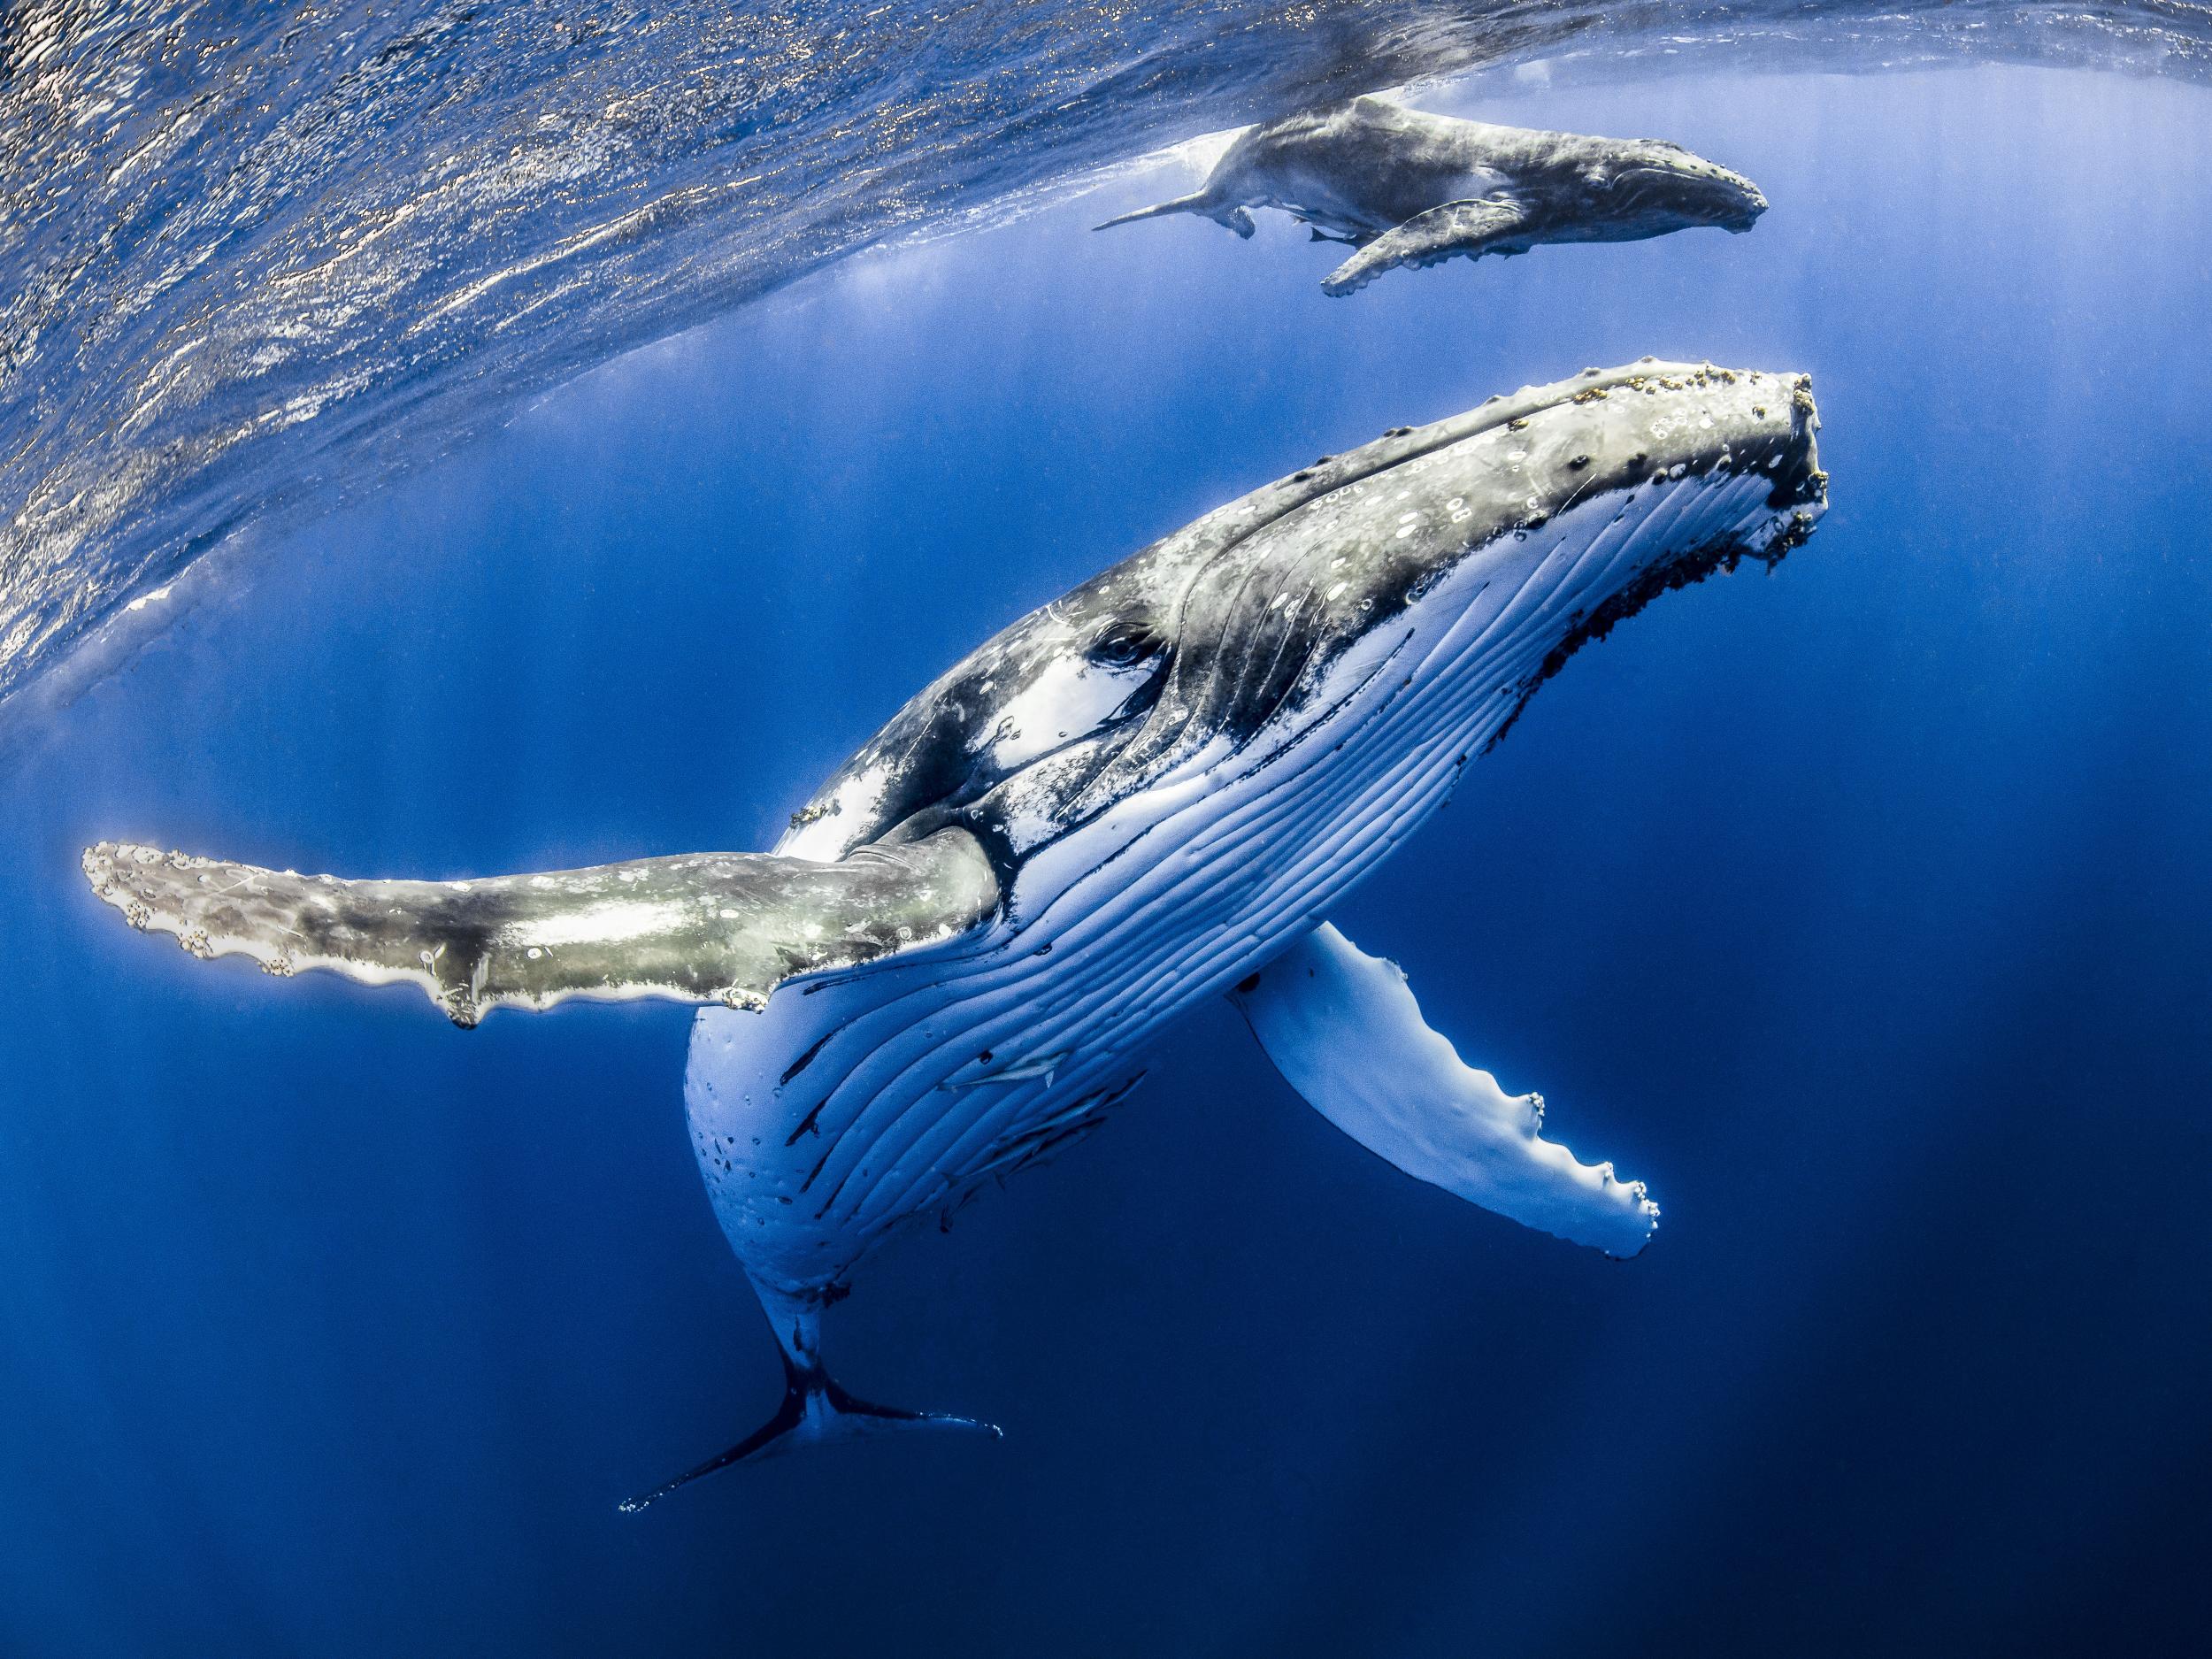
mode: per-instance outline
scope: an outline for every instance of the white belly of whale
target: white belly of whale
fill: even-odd
[[[886,1233],[915,1217],[949,1209],[993,1176],[1045,1155],[1094,1125],[1135,1079],[1148,1040],[1197,1002],[1225,990],[1306,931],[1448,795],[1462,767],[1510,716],[1546,655],[1592,600],[1618,589],[1632,569],[1728,533],[1755,548],[1783,522],[1766,502],[1772,483],[1756,472],[1720,472],[1586,501],[1521,535],[1518,558],[1471,595],[1466,566],[1337,664],[1314,706],[1333,711],[1300,732],[1233,751],[1225,741],[1027,858],[1002,918],[979,933],[849,972],[785,983],[759,1013],[707,1008],[695,1021],[685,1088],[695,1149],[718,1220],[749,1272],[764,1286],[803,1292],[833,1286]]]

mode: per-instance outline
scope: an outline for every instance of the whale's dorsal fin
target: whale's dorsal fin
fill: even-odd
[[[370,983],[417,982],[458,1025],[473,1025],[487,1009],[504,1002],[538,1010],[572,997],[616,999],[654,997],[758,1008],[780,982],[800,974],[849,966],[964,932],[994,912],[999,884],[979,843],[964,830],[949,829],[908,845],[862,848],[835,864],[768,855],[709,853],[632,861],[580,870],[451,881],[340,880],[104,842],[86,851],[82,866],[96,894],[137,927],[171,933],[194,956],[246,955],[276,976],[318,968]]]
[[[1330,273],[1321,286],[1331,296],[1347,296],[1394,267],[1430,265],[1455,257],[1479,257],[1494,244],[1525,228],[1528,219],[1521,208],[1507,199],[1491,198],[1448,202],[1417,214],[1381,234]]]
[[[1539,1095],[1507,1096],[1489,1073],[1465,1066],[1448,1041],[1428,1027],[1396,964],[1363,954],[1331,926],[1323,923],[1230,994],[1280,1073],[1305,1099],[1352,1138],[1408,1173],[1523,1224],[1618,1256],[1635,1256],[1649,1240],[1659,1214],[1641,1182],[1620,1182],[1609,1164],[1581,1165],[1565,1148],[1542,1139],[1543,1106]]]

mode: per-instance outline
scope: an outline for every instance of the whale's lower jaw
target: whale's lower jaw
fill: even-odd
[[[1651,566],[1603,601],[1547,652],[1536,672],[1523,683],[1512,706],[1483,743],[1483,753],[1500,743],[1517,722],[1535,692],[1581,649],[1607,637],[1613,629],[1664,594],[1701,582],[1717,572],[1731,573],[1747,558],[1770,570],[1809,538],[1825,503],[1824,475],[1815,486],[1822,492],[1811,506],[1793,506],[1740,532],[1698,545],[1678,558]]]
[[[1224,744],[1029,856],[1012,883],[1006,916],[986,933],[828,979],[787,984],[760,1015],[705,1010],[695,1027],[686,1093],[699,1158],[726,1233],[750,1274],[783,1291],[815,1294],[834,1286],[886,1233],[922,1215],[948,1214],[982,1183],[1056,1150],[1095,1125],[1135,1079],[1146,1043],[1194,1003],[1225,990],[1311,926],[1447,797],[1469,758],[1491,743],[1565,657],[1661,592],[1749,557],[1774,558],[1802,536],[1810,515],[1778,497],[1773,478],[1748,470],[1654,480],[1586,500],[1538,528],[1514,533],[1513,557],[1442,580],[1396,627],[1345,655],[1309,723],[1288,722],[1238,749]]]

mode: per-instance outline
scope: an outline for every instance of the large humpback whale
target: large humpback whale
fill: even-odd
[[[1702,226],[1747,231],[1768,204],[1750,180],[1664,140],[1619,140],[1513,127],[1431,115],[1369,96],[1251,127],[1232,142],[1198,192],[1109,219],[1099,229],[1169,214],[1193,213],[1252,236],[1251,206],[1279,207],[1314,227],[1315,239],[1344,241],[1361,250],[1323,280],[1325,293],[1346,296],[1395,266],[1428,266],[1453,257],[1520,254],[1542,242],[1635,241]]]
[[[1826,504],[1805,379],[1651,361],[1525,391],[1317,462],[1210,513],[1016,623],[925,688],[821,787],[772,854],[702,853],[549,873],[448,881],[338,880],[102,842],[83,857],[94,890],[136,926],[170,933],[194,956],[244,955],[279,977],[311,968],[419,987],[464,1027],[499,1005],[541,1009],[569,998],[667,997],[698,1002],[684,1088],[695,1149],[717,1217],[768,1313],[787,1365],[784,1405],[759,1432],[629,1509],[718,1467],[808,1440],[900,1426],[988,1426],[869,1404],[842,1392],[821,1365],[818,1321],[864,1256],[902,1224],[949,1212],[986,1181],[1036,1162],[1094,1128],[1140,1079],[1148,1041],[1200,1001],[1228,994],[1288,1082],[1351,1136],[1407,1171],[1532,1226],[1624,1256],[1643,1247],[1658,1213],[1642,1187],[1542,1139],[1540,1100],[1507,1094],[1426,1026],[1401,975],[1326,925],[1328,910],[1428,816],[1563,662],[1657,595],[1747,558],[1773,562],[1805,536]]]

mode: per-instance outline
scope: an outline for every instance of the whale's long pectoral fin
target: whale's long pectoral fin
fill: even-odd
[[[1322,284],[1325,293],[1340,296],[1350,294],[1394,267],[1431,265],[1455,257],[1477,257],[1527,229],[1527,219],[1522,209],[1509,200],[1494,198],[1448,202],[1414,216],[1372,240],[1325,278]]]
[[[243,954],[276,976],[319,968],[369,983],[416,982],[458,1025],[473,1025],[488,1008],[506,1002],[539,1010],[565,999],[657,997],[758,1007],[779,982],[798,974],[850,965],[964,931],[995,910],[1000,890],[990,864],[974,838],[956,828],[907,845],[862,848],[835,864],[753,854],[692,854],[540,874],[450,881],[355,880],[305,876],[106,841],[87,850],[81,862],[96,893],[137,928],[173,933],[196,957]]]
[[[1623,1258],[1639,1253],[1653,1235],[1659,1212],[1641,1183],[1619,1181],[1609,1164],[1583,1165],[1564,1148],[1543,1139],[1541,1098],[1505,1094],[1490,1074],[1464,1065],[1448,1041],[1428,1027],[1396,964],[1363,954],[1331,926],[1324,923],[1234,990],[1231,995],[1285,1079],[1337,1126],[1402,1171],[1527,1225]]]

